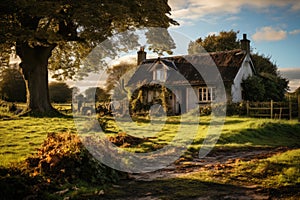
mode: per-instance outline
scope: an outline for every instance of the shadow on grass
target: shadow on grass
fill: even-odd
[[[25,110],[18,115],[16,116],[21,117],[25,117],[42,118],[73,118],[73,115],[64,114],[58,110],[54,109],[47,112],[41,112],[29,110],[27,111]]]
[[[116,185],[105,186],[104,193],[90,192],[94,190],[98,190],[96,185],[86,185],[87,189],[86,192],[76,192],[76,184],[68,186],[70,192],[75,191],[72,195],[72,199],[106,199],[110,200],[117,199],[123,200],[136,199],[167,199],[178,200],[185,199],[185,200],[194,199],[273,199],[273,197],[298,199],[300,196],[299,189],[298,191],[299,185],[276,188],[244,187],[237,184],[236,185],[210,182],[195,179],[181,178],[174,178],[170,179],[166,179],[147,181],[122,180]],[[43,179],[35,177],[30,177],[18,171],[9,170],[1,168],[0,171],[0,199],[63,199],[67,198],[68,194],[62,195],[57,191],[64,191],[64,187],[54,183],[48,183]],[[99,185],[99,188],[103,188],[103,185]],[[8,176],[5,174],[11,174]]]
[[[248,144],[252,146],[263,146],[276,147],[280,146],[295,147],[299,147],[300,135],[300,124],[289,124],[271,123],[267,123],[260,127],[252,129],[252,128],[245,129],[235,132],[223,134],[219,137],[218,144],[228,144],[232,143],[239,144]]]
[[[112,187],[106,190],[103,199],[139,199],[137,198],[153,199],[151,198],[179,200],[186,199],[244,199],[243,197],[247,197],[246,199],[267,199],[271,196],[281,196],[290,197],[299,194],[295,187],[288,187],[280,188],[286,191],[283,193],[276,193],[280,189],[276,189],[250,188],[228,184],[223,184],[211,182],[181,178],[174,178],[172,179],[168,179],[149,181],[140,181],[124,182],[117,187]]]

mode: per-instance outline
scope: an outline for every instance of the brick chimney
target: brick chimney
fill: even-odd
[[[250,40],[247,39],[247,34],[243,34],[243,39],[239,42],[241,42],[241,49],[243,50],[248,54],[250,54]]]
[[[144,47],[141,47],[139,51],[137,53],[137,65],[140,65],[145,59],[146,61],[146,54],[148,54],[144,51]]]

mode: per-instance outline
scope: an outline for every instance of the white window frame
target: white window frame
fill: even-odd
[[[215,96],[216,88],[214,87],[200,87],[198,91],[199,102],[211,102],[215,100]]]
[[[162,68],[157,68],[159,69],[154,70],[154,78],[152,78],[156,81],[165,81],[166,79],[166,70]]]

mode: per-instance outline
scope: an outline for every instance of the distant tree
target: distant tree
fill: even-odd
[[[277,64],[271,61],[271,56],[266,56],[262,54],[260,54],[256,53],[251,55],[251,58],[255,67],[257,73],[261,74],[262,73],[266,73],[270,74],[274,76],[278,76],[278,69]]]
[[[7,101],[14,102],[26,102],[26,87],[25,82],[22,75],[19,70],[15,69],[7,68],[1,72],[0,87],[0,93],[3,99]]]
[[[52,82],[49,84],[49,88],[50,100],[51,102],[60,103],[65,103],[71,101],[72,97],[72,90],[66,83],[62,82]]]
[[[71,87],[72,93],[72,98],[75,98],[76,100],[76,96],[79,95],[80,91],[81,90],[77,87]]]
[[[251,55],[252,59],[254,65],[256,70],[257,76],[259,76],[262,81],[260,82],[264,85],[265,93],[263,100],[266,101],[272,100],[277,101],[283,101],[285,97],[285,93],[288,91],[289,87],[288,88],[289,81],[281,76],[278,70],[278,66],[273,62],[271,60],[271,56],[260,55],[256,53],[256,54]]]
[[[136,64],[131,63],[127,62],[121,62],[121,63],[110,68],[105,72],[108,74],[108,78],[106,80],[106,88],[107,92],[111,92],[113,89],[116,96],[116,93],[120,94],[125,92],[123,91],[125,86],[124,84],[128,81],[131,76],[127,74],[127,76],[125,74],[136,67]]]
[[[106,92],[103,88],[99,87],[92,87],[87,89],[86,88],[85,93],[86,99],[89,101],[96,101],[94,102],[100,101],[104,101],[109,99],[109,94],[106,93]]]
[[[218,35],[214,34],[209,35],[203,39],[201,37],[196,40],[189,43],[188,52],[190,54],[204,53],[203,52],[204,49],[208,52],[223,51],[236,49],[240,47],[239,41],[237,38],[237,32],[231,30],[229,31],[221,31]]]

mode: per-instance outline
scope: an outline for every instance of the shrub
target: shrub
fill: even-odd
[[[223,115],[225,112],[225,108],[226,108],[226,116],[239,115],[245,115],[246,113],[246,104],[244,103],[228,103],[227,102],[226,107],[223,105],[225,104],[221,104],[213,105],[213,107],[210,105],[200,107],[200,115],[210,115],[214,110],[214,114],[217,115]]]
[[[226,114],[227,116],[238,115],[246,115],[247,111],[246,108],[246,104],[242,102],[243,103],[228,103],[226,109]]]

